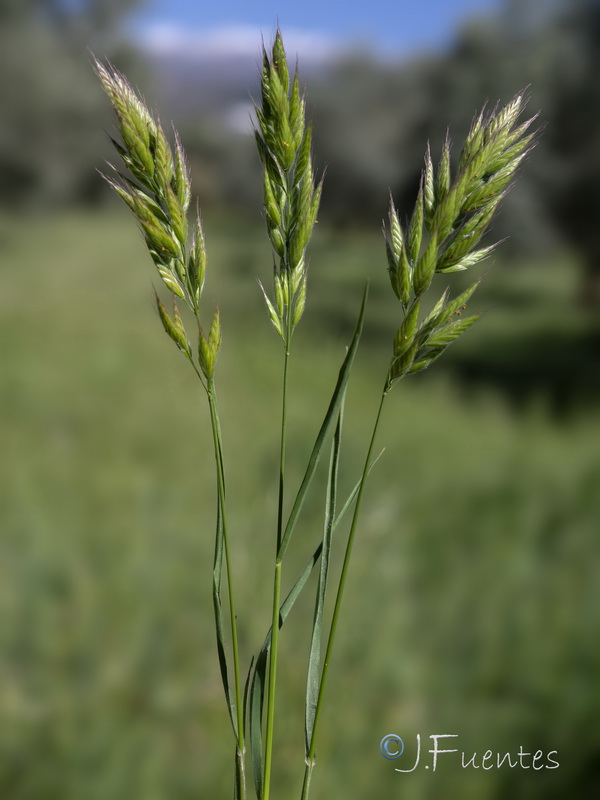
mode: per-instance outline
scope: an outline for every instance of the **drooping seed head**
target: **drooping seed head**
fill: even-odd
[[[204,283],[206,260],[204,237],[198,212],[189,248],[187,213],[191,198],[191,183],[183,149],[178,133],[174,130],[175,146],[173,151],[158,118],[154,118],[140,98],[120,73],[111,66],[105,66],[95,59],[94,66],[113,107],[122,139],[122,143],[112,142],[134,180],[118,173],[116,178],[105,176],[109,184],[128,206],[138,221],[151,257],[163,282],[173,295],[184,300],[199,321],[200,298]],[[208,337],[204,336],[198,321],[199,335],[198,362],[205,379],[212,380],[220,341],[219,312],[213,318]],[[173,316],[169,315],[157,294],[156,299],[157,309],[165,331],[193,364],[192,352],[177,305],[173,304]]]

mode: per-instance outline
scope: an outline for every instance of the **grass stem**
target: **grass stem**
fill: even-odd
[[[224,551],[226,568],[231,627],[237,724],[236,769],[236,792],[235,797],[239,800],[246,800],[244,727],[242,693],[240,677],[238,640],[231,564],[226,509],[224,466],[223,459],[221,430],[220,425],[216,392],[214,382],[211,378],[206,387],[209,404],[214,446],[217,477],[217,483],[222,522]]]
[[[281,600],[281,580],[282,564],[278,554],[280,549],[283,527],[283,513],[285,478],[287,395],[289,351],[289,326],[288,329],[288,339],[284,353],[281,429],[278,511],[275,569],[274,573],[271,644],[269,659],[269,676],[265,741],[264,796],[264,800],[269,800],[272,760],[277,669],[279,630],[279,612]]]
[[[325,655],[322,674],[319,689],[309,752],[306,762],[301,800],[308,800],[312,775],[315,764],[315,757],[318,726],[337,628],[342,601],[347,578],[354,540],[358,524],[366,480],[370,470],[372,454],[387,392],[384,390],[381,397],[362,473],[342,567]]]

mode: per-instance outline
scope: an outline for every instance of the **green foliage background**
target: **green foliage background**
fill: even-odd
[[[597,318],[576,305],[577,277],[567,255],[540,264],[495,261],[477,303],[495,309],[428,374],[401,383],[387,407],[380,444],[387,447],[368,488],[314,780],[314,797],[498,798],[588,797],[598,785],[600,649],[597,642],[600,496]],[[210,594],[215,492],[207,411],[191,372],[165,335],[153,310],[150,266],[132,222],[121,208],[100,213],[72,213],[31,220],[0,218],[0,304],[2,457],[0,466],[0,796],[9,800],[169,800],[229,795],[233,752],[216,660]],[[206,307],[220,306],[224,336],[218,375],[229,482],[242,655],[246,662],[262,640],[269,616],[269,586],[256,566],[271,552],[275,525],[280,349],[263,308],[256,277],[267,278],[272,265],[259,219],[204,215],[209,258]],[[311,254],[309,302],[293,346],[289,477],[299,479],[347,341],[365,277],[373,280],[367,326],[350,388],[346,417],[346,463],[360,468],[398,313],[388,286],[381,235],[319,227]],[[298,796],[302,772],[302,711],[311,600],[305,597],[283,630],[274,796]],[[412,745],[417,734],[457,733],[468,758],[473,751],[558,750],[560,770],[463,770],[448,759],[434,776],[423,769],[402,777],[379,755],[379,740],[394,731]],[[314,545],[324,498],[313,492],[308,514],[290,552],[300,567]],[[349,490],[358,476],[349,469],[341,481]]]

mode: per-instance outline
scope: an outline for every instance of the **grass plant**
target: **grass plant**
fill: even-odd
[[[191,186],[183,149],[175,132],[173,147],[160,123],[119,72],[96,61],[96,70],[115,111],[121,140],[113,142],[127,173],[115,170],[106,178],[135,216],[156,269],[171,299],[171,311],[156,292],[155,302],[164,330],[191,366],[207,397],[212,433],[216,480],[216,524],[212,589],[218,660],[235,746],[235,798],[247,798],[247,743],[257,800],[270,800],[272,787],[280,631],[315,569],[318,576],[307,663],[302,800],[309,798],[316,761],[317,743],[344,595],[367,482],[376,460],[375,449],[385,401],[400,379],[426,369],[480,318],[480,314],[462,315],[481,279],[453,295],[449,289],[430,302],[433,277],[471,270],[491,254],[496,246],[481,243],[495,212],[536,139],[530,128],[535,117],[521,121],[526,99],[521,92],[507,105],[476,115],[453,171],[450,142],[447,137],[436,169],[428,147],[419,189],[410,221],[403,225],[391,198],[385,236],[388,276],[399,305],[399,318],[363,463],[352,489],[341,499],[338,478],[342,456],[344,403],[367,312],[368,285],[364,290],[355,328],[296,494],[291,494],[285,465],[288,452],[289,368],[293,335],[305,311],[307,292],[307,249],[317,218],[323,181],[316,182],[311,150],[312,132],[307,119],[297,71],[292,77],[279,30],[270,51],[263,50],[260,103],[256,107],[256,141],[264,178],[264,209],[273,262],[272,293],[261,286],[269,318],[283,346],[282,395],[270,626],[243,679],[235,598],[236,577],[229,524],[231,496],[226,490],[226,465],[216,389],[216,368],[221,342],[220,314],[216,309],[205,324],[203,297],[207,257],[199,211],[188,231]],[[329,449],[322,534],[312,544],[312,553],[285,595],[283,568],[290,541],[304,512],[312,481],[321,474],[317,466]],[[346,515],[351,516],[329,627],[325,626],[331,554]],[[222,575],[226,577],[226,604],[222,598]],[[265,564],[253,567],[264,576]]]

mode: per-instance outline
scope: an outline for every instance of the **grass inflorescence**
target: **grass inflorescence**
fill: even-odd
[[[107,180],[135,216],[153,262],[171,299],[172,311],[156,292],[156,305],[164,330],[193,368],[205,392],[209,405],[216,475],[216,526],[213,571],[213,604],[219,665],[235,743],[235,798],[246,800],[248,741],[256,798],[269,800],[275,744],[276,698],[280,630],[314,570],[319,569],[307,664],[302,800],[308,800],[316,758],[317,738],[352,552],[368,478],[376,462],[375,447],[385,400],[399,379],[427,368],[481,317],[463,313],[481,278],[456,295],[448,289],[431,303],[428,296],[434,276],[469,271],[492,253],[496,245],[481,245],[495,212],[535,140],[531,119],[520,121],[526,102],[521,92],[506,105],[476,115],[453,171],[450,141],[447,137],[435,169],[428,146],[416,201],[410,219],[403,225],[392,198],[384,237],[390,283],[400,306],[400,323],[393,337],[391,358],[382,382],[380,400],[362,467],[352,490],[343,498],[338,497],[338,476],[342,455],[344,399],[359,346],[367,308],[368,286],[364,291],[354,331],[298,489],[289,503],[286,470],[288,371],[293,333],[303,314],[307,296],[307,249],[317,217],[323,181],[316,181],[312,157],[312,127],[307,121],[297,70],[292,77],[279,30],[269,53],[263,48],[260,104],[256,103],[256,144],[263,169],[264,211],[273,260],[273,296],[261,286],[271,322],[283,344],[282,397],[277,512],[274,546],[271,626],[251,659],[245,683],[242,678],[228,512],[232,498],[226,494],[226,473],[216,387],[221,332],[218,308],[205,324],[201,303],[207,264],[205,240],[198,210],[190,226],[191,183],[183,149],[176,131],[171,144],[159,121],[119,72],[96,61],[96,70],[113,107],[122,141],[113,141],[127,173],[113,169]],[[329,460],[322,536],[313,543],[313,553],[284,596],[283,563],[320,461],[328,448]],[[325,626],[330,557],[346,515],[351,518],[328,631]],[[183,303],[196,331],[193,345],[177,302]],[[221,598],[223,572],[226,576],[227,604]]]

